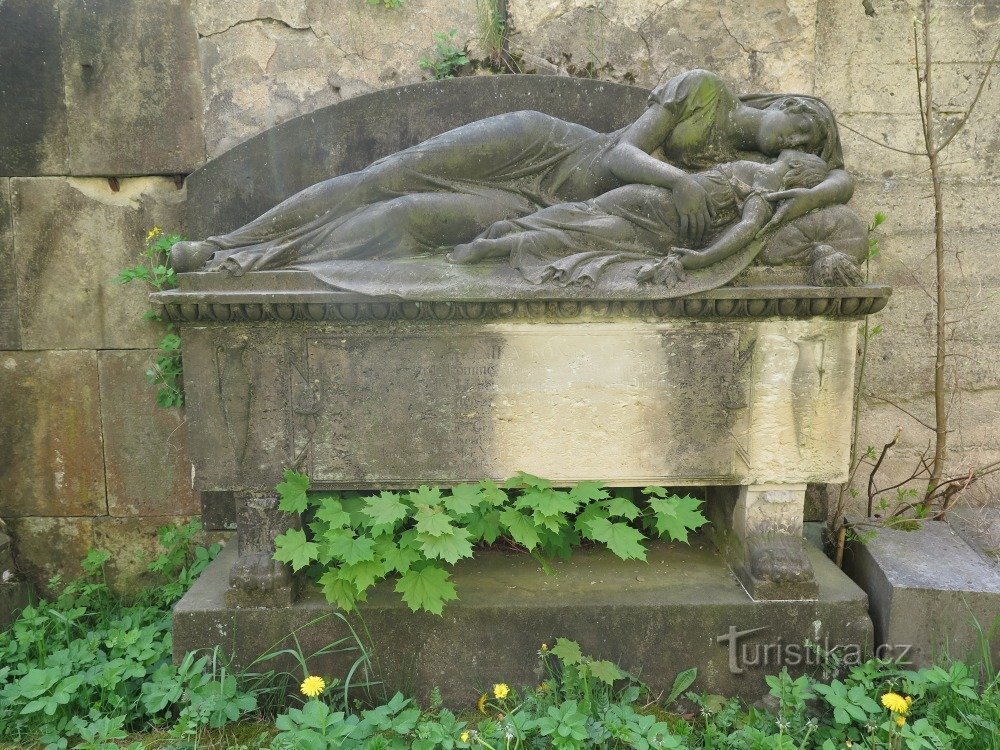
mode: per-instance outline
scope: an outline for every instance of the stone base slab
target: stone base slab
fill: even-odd
[[[942,657],[962,659],[980,657],[975,621],[988,633],[1000,617],[1000,566],[988,562],[967,544],[946,522],[925,522],[918,531],[880,529],[872,541],[850,545],[846,551],[844,569],[868,593],[877,644],[886,646],[886,653],[901,655],[916,665],[925,666]],[[993,627],[990,650],[994,663],[1000,663],[1000,627]]]
[[[436,685],[449,706],[470,708],[482,690],[497,682],[535,686],[544,678],[536,655],[540,645],[564,637],[578,641],[587,655],[613,660],[642,678],[655,691],[669,689],[679,671],[697,666],[700,676],[692,689],[758,700],[768,691],[762,676],[788,666],[793,673],[804,669],[802,642],[809,640],[861,650],[872,648],[872,628],[865,594],[814,547],[807,545],[819,590],[818,600],[753,602],[706,537],[698,536],[690,544],[651,544],[648,562],[620,561],[602,550],[588,549],[576,553],[571,563],[554,563],[554,575],[546,575],[529,556],[490,551],[457,565],[453,574],[460,598],[446,605],[442,616],[411,612],[388,585],[375,588],[360,612],[372,640],[374,662],[389,694],[398,689],[425,699]],[[232,609],[225,604],[230,570],[236,558],[236,544],[231,543],[175,608],[173,624],[174,659],[191,650],[219,646],[243,666],[260,656],[293,645],[290,635],[294,630],[307,655],[349,634],[339,610],[327,604],[315,586],[305,586],[293,607]],[[310,662],[312,674],[343,678],[358,653],[335,653]],[[294,668],[290,662],[256,665],[255,669]],[[362,634],[358,616],[350,619]]]

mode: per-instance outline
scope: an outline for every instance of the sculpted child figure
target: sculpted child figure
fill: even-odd
[[[525,217],[496,222],[471,242],[457,245],[447,258],[454,263],[472,263],[489,258],[506,257],[531,283],[591,284],[611,265],[621,262],[651,260],[639,270],[639,280],[670,286],[683,279],[686,270],[706,268],[745,248],[776,214],[773,205],[794,195],[797,189],[812,189],[828,178],[830,167],[821,157],[799,151],[784,150],[772,164],[744,160],[728,162],[689,176],[704,190],[711,219],[703,240],[683,248],[689,236],[682,226],[682,216],[672,189],[636,183],[616,188],[590,200],[552,205]],[[860,273],[851,258],[819,245],[810,261],[812,281],[818,285],[860,283]]]

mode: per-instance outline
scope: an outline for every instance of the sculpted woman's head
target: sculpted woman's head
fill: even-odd
[[[821,153],[830,136],[828,119],[820,109],[821,105],[815,100],[797,96],[788,96],[778,99],[761,111],[760,123],[757,135],[757,144],[761,153],[771,156],[777,156],[782,150],[791,149],[817,154]]]

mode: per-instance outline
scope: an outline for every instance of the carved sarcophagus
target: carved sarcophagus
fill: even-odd
[[[597,478],[613,486],[706,485],[720,544],[754,598],[813,598],[817,589],[800,541],[806,483],[844,481],[848,470],[858,320],[884,307],[888,289],[863,285],[860,268],[868,253],[866,225],[845,204],[853,192],[832,114],[823,102],[808,96],[738,96],[716,75],[698,69],[680,75],[651,92],[603,82],[515,75],[412,86],[357,98],[275,128],[208,164],[189,180],[189,231],[199,240],[175,244],[170,261],[180,276],[180,289],[156,295],[168,318],[181,327],[195,487],[240,492],[239,558],[233,569],[230,602],[237,607],[289,603],[294,595],[290,573],[272,558],[274,536],[297,522],[278,513],[273,490],[286,466],[306,471],[317,488],[409,487],[506,478],[522,470],[564,483]]]
[[[320,289],[307,273],[275,272],[254,278],[270,291],[227,291],[219,274],[186,274],[180,289],[158,296],[168,318],[181,326],[194,482],[199,490],[235,490],[243,496],[236,601],[289,601],[292,581],[270,558],[272,537],[295,521],[276,512],[273,490],[286,466],[307,472],[316,488],[386,488],[506,478],[522,470],[563,483],[599,478],[612,486],[695,485],[732,488],[712,502],[734,533],[720,535],[750,591],[757,597],[808,597],[815,591],[800,548],[805,483],[844,481],[848,470],[858,320],[885,305],[888,292],[884,287],[821,289],[799,286],[722,289],[679,300],[528,299],[495,301],[408,301],[362,297]]]

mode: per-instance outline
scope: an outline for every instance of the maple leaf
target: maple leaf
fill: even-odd
[[[620,516],[628,519],[633,520],[640,515],[641,511],[634,503],[624,498],[617,497],[610,499],[607,505],[607,512],[609,516]]]
[[[501,532],[500,517],[500,512],[494,509],[489,509],[484,514],[481,510],[473,515],[467,522],[467,527],[475,541],[482,540],[491,545],[499,537]]]
[[[376,526],[391,526],[407,517],[410,511],[409,507],[401,501],[398,494],[384,491],[377,496],[369,498],[361,512],[370,518]]]
[[[546,489],[552,487],[552,482],[548,480],[523,472],[518,472],[515,476],[507,480],[503,483],[506,488],[521,488]]]
[[[453,564],[459,559],[472,556],[472,546],[469,540],[470,532],[466,529],[456,528],[454,533],[437,536],[418,534],[418,540],[426,558],[439,558]]]
[[[414,611],[423,609],[434,614],[441,615],[444,603],[457,598],[457,593],[454,585],[450,580],[449,573],[442,568],[434,565],[429,565],[419,570],[411,570],[399,578],[395,586],[395,591],[401,594],[404,601]]]
[[[451,517],[439,506],[419,506],[415,515],[416,521],[416,528],[418,532],[435,536],[440,536],[452,533],[454,528],[451,523]]]
[[[351,520],[350,514],[345,511],[342,504],[339,499],[331,495],[317,498],[320,502],[316,510],[315,515],[317,519],[326,523],[330,528],[341,529],[350,524]]]
[[[293,513],[302,513],[308,508],[308,498],[306,493],[310,484],[308,476],[286,468],[283,473],[284,481],[275,486],[280,498],[278,507],[281,511]]]
[[[398,546],[389,539],[389,545],[385,548],[376,550],[378,557],[383,560],[387,572],[394,571],[403,574],[410,570],[411,566],[422,557],[419,550],[409,546]]]
[[[374,560],[367,560],[348,565],[344,565],[339,568],[339,574],[341,578],[351,583],[357,591],[363,591],[369,588],[385,576],[386,570],[382,562]]]
[[[608,517],[606,502],[602,501],[600,502],[595,502],[585,507],[581,513],[577,516],[575,523],[575,529],[588,538],[592,538],[590,530],[590,522],[598,518],[607,519]]]
[[[556,639],[556,643],[551,652],[561,660],[565,665],[572,665],[580,663],[583,658],[581,648],[577,642],[561,637]]]
[[[593,502],[606,499],[610,497],[609,493],[603,488],[603,483],[594,481],[583,481],[578,484],[569,490],[569,495],[579,504]]]
[[[500,513],[500,521],[507,529],[509,534],[513,540],[530,550],[534,549],[539,544],[539,536],[531,519],[515,509],[509,508]]]
[[[663,497],[655,497],[650,499],[649,504],[654,511],[656,522],[656,528],[661,536],[666,535],[673,540],[687,543],[689,532],[698,528],[707,523],[707,518],[699,511],[703,501],[689,496],[669,496]]]
[[[277,536],[275,540],[275,550],[274,559],[291,564],[293,570],[297,571],[307,566],[318,557],[319,548],[316,543],[308,541],[303,530],[293,529],[285,533]]]
[[[325,537],[325,541],[330,552],[349,566],[360,562],[374,559],[374,541],[366,536],[356,537],[350,532],[334,530]]]
[[[485,480],[479,483],[483,499],[495,506],[502,506],[508,503],[509,498],[506,492],[494,482],[491,480]]]
[[[531,509],[544,516],[550,516],[574,512],[578,506],[578,502],[571,497],[569,493],[553,489],[528,489],[518,500],[514,507],[521,509]]]
[[[624,674],[613,662],[605,660],[595,660],[589,662],[586,666],[587,671],[594,677],[612,687],[615,681],[623,678]]]
[[[323,593],[328,602],[338,605],[343,609],[349,611],[354,609],[359,598],[357,591],[351,583],[341,578],[337,569],[329,569],[318,579]]]
[[[455,516],[462,516],[472,512],[477,507],[481,504],[484,498],[481,488],[477,485],[467,484],[462,484],[452,488],[450,496],[444,498],[442,502],[444,506],[449,512]]]
[[[430,488],[425,485],[421,485],[417,490],[406,494],[406,499],[416,505],[426,505],[430,506],[438,504],[442,497],[442,491],[438,488]]]
[[[623,559],[634,559],[645,560],[646,551],[640,542],[646,538],[640,532],[623,522],[614,523],[602,518],[597,518],[589,522],[590,532],[590,537],[597,541],[603,542],[614,554]]]

